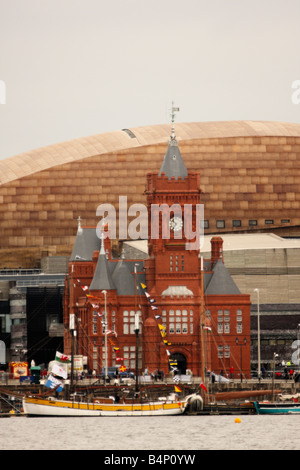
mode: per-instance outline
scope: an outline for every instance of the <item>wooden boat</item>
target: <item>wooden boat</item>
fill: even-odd
[[[90,403],[56,399],[52,397],[43,398],[27,396],[23,398],[23,406],[24,414],[31,416],[65,416],[63,417],[86,416],[163,416],[180,415],[184,413],[190,399],[190,396],[184,400],[180,401],[169,399],[145,402],[137,402],[133,399],[132,402],[116,402],[114,399],[101,401],[97,400]]]
[[[299,414],[300,412],[300,403],[298,402],[281,403],[267,402],[254,402],[254,405],[257,412],[257,414],[281,414],[279,415],[286,414]]]

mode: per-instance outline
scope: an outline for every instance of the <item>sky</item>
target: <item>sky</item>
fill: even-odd
[[[127,128],[169,123],[172,101],[180,110],[176,117],[176,122],[228,121],[235,120],[280,121],[300,123],[300,0],[294,0],[58,0],[0,0],[0,159],[49,145],[91,135]]]

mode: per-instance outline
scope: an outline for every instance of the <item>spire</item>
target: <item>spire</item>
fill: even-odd
[[[176,140],[174,123],[175,121],[175,111],[179,111],[180,108],[174,107],[174,103],[172,103],[171,122],[172,122],[170,139],[168,144],[168,148],[166,153],[161,167],[159,172],[159,176],[162,176],[163,172],[170,180],[173,176],[177,181],[178,177],[183,179],[188,176],[188,173],[179,149],[177,140]]]
[[[108,260],[107,259],[104,247],[104,237],[102,232],[101,241],[101,247],[93,279],[89,288],[89,290],[112,290],[116,289],[111,274]]]
[[[99,239],[96,232],[95,228],[86,227],[82,227],[81,222],[81,217],[79,216],[77,220],[78,222],[77,232],[71,256],[69,261],[91,261],[92,259],[93,252],[99,250]]]

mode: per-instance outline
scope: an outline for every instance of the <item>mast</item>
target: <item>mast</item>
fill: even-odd
[[[206,369],[205,365],[206,359],[204,339],[204,318],[205,314],[204,309],[204,272],[203,257],[201,257],[201,293],[200,314],[200,324],[201,346],[201,376],[203,384],[206,388]]]
[[[104,290],[102,292],[104,295],[104,305],[105,303],[104,310],[104,324],[105,342],[105,366],[104,375],[105,387],[107,383],[108,373],[107,375],[108,370],[108,366],[107,347],[107,307],[106,296],[107,292],[108,291]]]
[[[136,298],[137,294],[136,275],[137,274],[136,269],[136,264],[134,267],[135,288],[135,324],[136,344],[136,348],[135,367],[136,371],[135,372],[136,379],[135,388],[136,393],[138,393],[139,389],[138,378],[138,357],[139,337],[139,315],[137,311],[137,300]]]

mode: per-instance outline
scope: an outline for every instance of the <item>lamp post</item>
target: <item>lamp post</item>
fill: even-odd
[[[246,346],[247,340],[245,336],[244,339],[242,343],[239,343],[239,338],[236,338],[236,345],[239,346],[240,346],[240,364],[241,374],[240,373],[241,380],[241,384],[242,382],[242,347],[245,346]]]
[[[137,394],[139,390],[138,381],[138,350],[139,344],[138,340],[139,332],[139,314],[136,310],[135,317],[135,325],[136,343],[136,351],[135,364],[136,372],[135,370],[136,377],[135,390]]]
[[[273,356],[273,365],[272,382],[272,401],[274,401],[274,390],[275,374],[275,358],[278,357],[278,353],[277,355],[274,351]]]
[[[259,288],[258,290],[257,288],[253,291],[257,293],[257,333],[258,351],[258,379],[260,383],[261,375],[261,367],[260,360],[261,362],[260,353],[260,312],[259,293]]]
[[[104,307],[104,324],[105,342],[105,365],[104,376],[105,386],[106,386],[108,375],[107,377],[108,366],[107,347],[107,309],[106,296],[107,292],[108,291],[104,290],[102,292],[104,295],[105,306]]]

